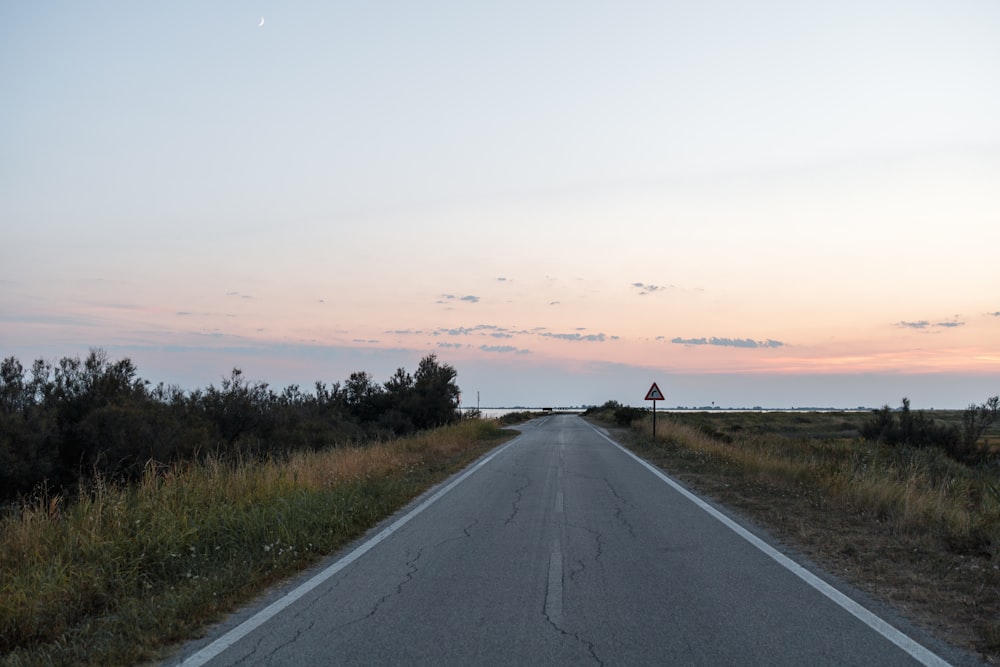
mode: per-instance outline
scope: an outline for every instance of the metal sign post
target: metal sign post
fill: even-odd
[[[652,430],[653,434],[653,438],[655,441],[656,433],[656,402],[660,400],[664,400],[664,397],[662,393],[655,382],[654,382],[645,396],[645,400],[649,401],[653,401],[653,426]]]

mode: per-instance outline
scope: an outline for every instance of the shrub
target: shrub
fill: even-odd
[[[648,410],[644,408],[638,408],[627,406],[618,406],[614,412],[614,417],[617,424],[621,426],[629,426],[635,421],[644,417],[648,414]]]
[[[996,419],[1000,405],[1000,397],[994,396],[979,406],[971,405],[963,412],[961,426],[945,424],[928,417],[921,411],[912,412],[908,398],[903,397],[901,408],[896,412],[887,405],[873,412],[873,416],[861,429],[861,435],[865,439],[891,445],[919,447],[939,447],[955,460],[966,463],[980,463],[988,456],[988,450],[978,442]]]
[[[304,449],[318,449],[338,443],[370,443],[384,436],[403,435],[459,421],[457,373],[451,365],[439,363],[434,354],[423,357],[413,377],[402,368],[383,387],[366,372],[353,373],[344,385],[316,383],[315,394],[304,393],[295,384],[276,394],[266,383],[249,381],[236,367],[220,386],[186,392],[175,386],[154,386],[139,377],[131,360],[110,361],[104,350],[92,350],[85,359],[64,357],[56,364],[36,360],[29,373],[14,356],[0,361],[0,502],[29,494],[44,482],[54,494],[76,494],[81,476],[100,475],[113,482],[138,480],[148,461],[166,464],[209,456],[262,458]]]

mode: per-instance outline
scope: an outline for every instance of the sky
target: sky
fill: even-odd
[[[465,405],[587,406],[611,399],[640,406],[652,381],[666,394],[660,406],[875,407],[909,397],[914,407],[961,408],[1000,392],[1000,3],[964,0],[619,2],[290,2],[180,2],[0,3],[0,354],[30,361],[84,355],[93,347],[134,360],[142,377],[191,389],[218,384],[234,367],[275,387],[341,381],[359,370],[381,381],[432,353],[457,369]]]

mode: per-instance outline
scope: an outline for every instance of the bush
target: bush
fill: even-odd
[[[614,418],[616,423],[621,426],[629,426],[634,422],[645,417],[650,412],[644,408],[638,408],[627,406],[618,406],[614,412]]]
[[[919,447],[937,447],[943,449],[955,460],[966,463],[980,463],[988,456],[988,450],[979,444],[979,440],[996,419],[1000,397],[995,396],[979,406],[971,405],[963,413],[961,426],[944,424],[926,417],[922,411],[911,412],[909,399],[904,397],[900,409],[896,412],[887,405],[873,412],[873,416],[861,429],[862,438],[886,444]]]
[[[600,406],[588,406],[583,414],[584,416],[597,415],[606,412],[612,412],[622,407],[618,401],[614,400],[609,400]]]

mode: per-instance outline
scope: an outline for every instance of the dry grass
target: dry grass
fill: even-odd
[[[623,432],[620,437],[640,454],[696,488],[739,510],[844,578],[895,605],[905,615],[929,627],[949,642],[974,650],[990,662],[1000,664],[1000,477],[995,467],[974,469],[955,462],[935,448],[891,448],[853,438],[811,437],[804,430],[792,438],[732,423],[725,429],[666,418],[658,420],[655,442],[649,420],[637,422],[632,433]],[[719,419],[736,420],[737,416],[727,415]]]
[[[283,460],[228,462],[213,459],[201,464],[148,468],[139,485],[123,487],[96,482],[76,501],[70,503],[42,492],[32,501],[10,511],[0,522],[0,648],[3,664],[129,664],[154,658],[158,647],[181,640],[264,587],[342,546],[429,486],[509,436],[491,423],[470,421],[410,438],[360,447],[294,454]]]

